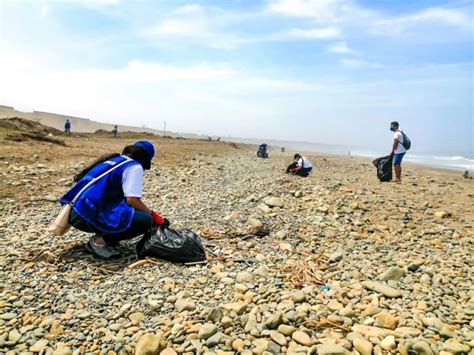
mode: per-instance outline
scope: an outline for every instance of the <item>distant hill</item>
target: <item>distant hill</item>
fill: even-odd
[[[14,107],[0,105],[0,119],[16,117],[34,121],[41,123],[43,125],[55,128],[62,131],[64,130],[64,124],[67,118],[71,123],[73,132],[89,133],[93,133],[99,130],[110,131],[114,128],[114,124],[101,123],[85,118],[76,117],[68,115],[45,112],[38,111],[26,112],[15,110]],[[119,132],[123,132],[127,131],[132,132],[144,132],[162,135],[163,131],[147,128],[122,125],[118,125]],[[177,136],[177,134],[170,132],[166,132],[167,135],[173,136]]]

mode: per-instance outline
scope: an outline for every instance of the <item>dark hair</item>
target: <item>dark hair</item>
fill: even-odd
[[[294,155],[294,159],[298,159],[301,158],[301,155],[297,153],[297,154]]]
[[[73,180],[75,181],[73,182],[77,182],[80,180],[95,166],[108,160],[115,157],[120,156],[120,154],[116,153],[108,153],[103,155],[102,155],[96,159],[84,168],[81,172],[74,176]]]
[[[149,155],[143,148],[133,145],[129,145],[124,148],[121,155],[125,155],[139,162],[142,166],[144,170],[149,170],[151,167],[151,159]]]
[[[148,170],[151,166],[151,160],[147,152],[143,148],[132,145],[128,145],[123,149],[122,154],[129,157],[138,162],[142,165],[143,169]],[[89,171],[97,165],[113,158],[122,155],[118,153],[108,153],[103,155],[102,155],[96,159],[84,168],[81,172],[74,176],[74,181],[77,182],[83,178]]]
[[[393,121],[392,123],[391,121],[391,125],[393,125],[393,126],[398,128],[399,127],[399,123],[397,121]]]

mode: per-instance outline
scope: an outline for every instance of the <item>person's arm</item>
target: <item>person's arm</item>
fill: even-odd
[[[393,143],[392,150],[390,154],[391,155],[393,155],[397,148],[399,143],[399,141],[395,138]]]
[[[152,210],[147,207],[139,197],[126,197],[126,203],[130,206],[141,211],[151,214],[152,212]]]

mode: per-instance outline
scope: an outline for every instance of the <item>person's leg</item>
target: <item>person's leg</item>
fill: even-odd
[[[131,239],[138,236],[143,235],[150,231],[153,224],[153,220],[150,214],[135,209],[134,217],[130,226],[126,231],[120,233],[114,234],[105,234],[102,238],[105,244],[110,245],[117,245],[121,241]]]
[[[307,177],[312,169],[313,168],[305,168],[298,170],[296,173],[296,175],[303,177]]]
[[[84,232],[89,233],[96,233],[96,231],[90,224],[85,221],[72,209],[70,213],[69,219],[69,223],[75,228]]]
[[[401,163],[404,156],[404,153],[400,154],[395,154],[393,158],[393,162],[396,178],[395,182],[401,182],[401,171],[402,173]]]

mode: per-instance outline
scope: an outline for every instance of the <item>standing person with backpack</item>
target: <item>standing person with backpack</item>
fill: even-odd
[[[401,163],[408,149],[410,149],[411,143],[409,139],[403,132],[399,130],[399,124],[396,120],[390,123],[390,129],[394,134],[394,138],[392,148],[392,150],[390,154],[393,158],[393,164],[395,172],[396,178],[395,182],[400,183],[401,181],[401,174],[402,170],[401,167]]]

